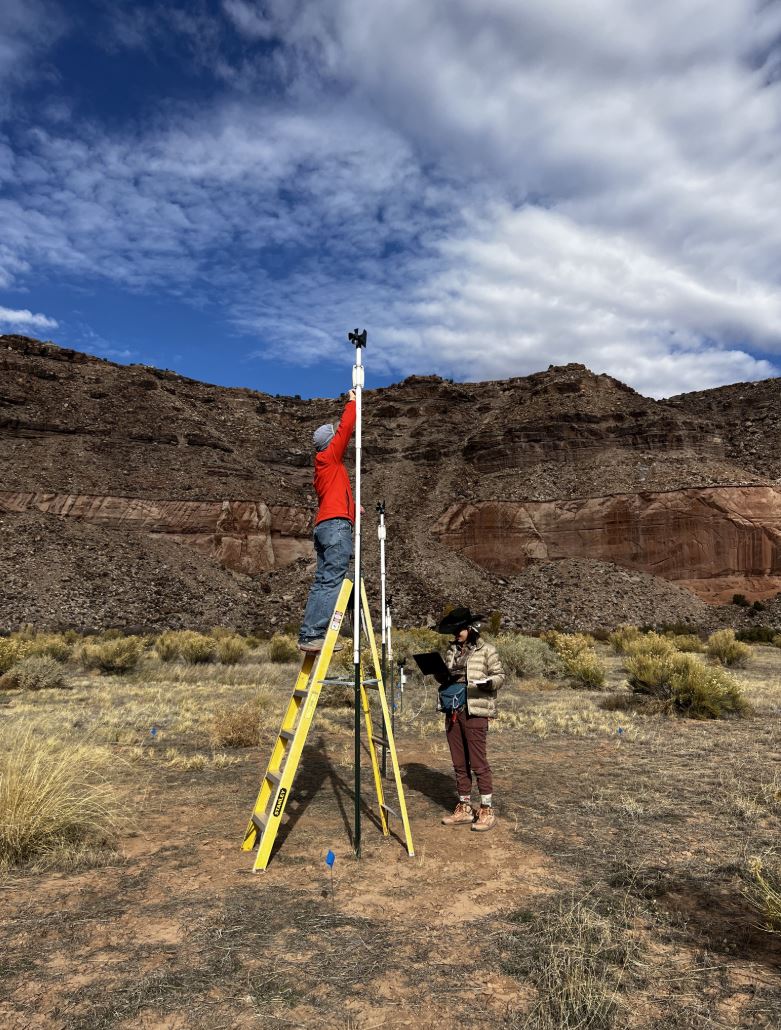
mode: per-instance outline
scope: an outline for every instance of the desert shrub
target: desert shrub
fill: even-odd
[[[267,651],[268,660],[275,663],[288,663],[293,662],[299,659],[301,654],[298,650],[295,638],[285,634],[275,633],[268,642]]]
[[[679,651],[687,653],[704,653],[706,649],[702,640],[696,634],[669,634],[668,637]]]
[[[781,634],[772,637],[772,643],[776,648],[781,648]]]
[[[31,646],[29,641],[16,636],[12,637],[0,638],[0,674],[7,672],[12,666],[26,658],[31,654]]]
[[[781,932],[781,863],[771,858],[754,857],[748,864],[744,894],[763,920],[764,927],[771,932]]]
[[[166,663],[174,661],[179,657],[180,651],[180,634],[174,631],[166,631],[157,637],[154,644],[154,649],[158,657],[162,662]]]
[[[749,607],[749,602],[745,595],[741,593],[736,593],[733,595],[732,602],[733,604],[740,607]]]
[[[767,606],[763,602],[759,600],[755,600],[752,605],[752,610],[757,612],[761,612],[766,610]]]
[[[240,636],[234,634],[221,636],[217,638],[216,647],[216,655],[217,659],[221,664],[230,665],[236,664],[244,658],[247,654],[249,649],[246,643]]]
[[[257,696],[239,705],[225,704],[215,709],[209,727],[209,740],[212,747],[230,747],[241,748],[258,746],[267,703],[263,697]]]
[[[103,630],[99,635],[99,640],[106,641],[117,640],[123,638],[124,634],[121,629],[115,627]]]
[[[62,664],[54,659],[42,654],[33,654],[16,664],[0,678],[0,689],[19,689],[32,691],[57,688],[64,686],[64,680]]]
[[[221,626],[215,626],[210,629],[209,634],[212,637],[217,640],[235,636],[236,634],[235,630]]]
[[[72,656],[74,648],[72,643],[67,640],[60,634],[38,634],[29,643],[31,655],[42,655],[63,663],[68,662]]]
[[[725,629],[714,632],[708,639],[706,648],[708,656],[723,665],[732,666],[745,666],[750,658],[751,651],[749,646],[737,640],[733,629]]]
[[[673,638],[651,631],[627,641],[623,652],[629,656],[663,656],[674,653],[677,649]]]
[[[179,654],[184,661],[190,664],[201,664],[211,662],[215,656],[215,641],[212,637],[193,631],[180,631],[178,639]]]
[[[778,629],[765,625],[760,626],[754,626],[739,630],[736,634],[737,640],[749,643],[772,643],[773,639],[778,633]]]
[[[318,705],[319,708],[353,708],[355,695],[354,688],[347,685],[334,684],[323,686]]]
[[[86,669],[96,669],[104,673],[119,674],[130,671],[136,667],[143,653],[143,642],[134,637],[122,637],[105,640],[89,641],[84,643],[78,653],[79,660]]]
[[[254,635],[250,634],[245,637],[247,645],[250,650],[255,650],[260,647],[262,642],[260,638]]]
[[[564,662],[548,643],[540,639],[519,634],[505,633],[498,636],[492,641],[496,648],[506,674],[510,676],[525,677],[563,678],[566,674]]]
[[[632,690],[641,695],[648,695],[656,701],[658,709],[697,719],[723,718],[732,715],[745,715],[749,707],[736,681],[722,669],[705,664],[694,655],[673,652],[667,655],[641,654],[628,658],[625,664]]]
[[[487,633],[493,636],[497,636],[500,632],[501,628],[501,612],[497,611],[492,611],[489,615],[485,627]]]
[[[542,636],[557,653],[563,662],[567,676],[589,689],[598,689],[604,686],[606,678],[606,667],[595,651],[593,638],[586,634],[563,634],[552,630]]]
[[[617,654],[621,654],[625,653],[627,644],[636,639],[641,635],[640,631],[637,626],[626,624],[617,627],[609,636],[609,641],[613,649]]]
[[[29,732],[4,741],[7,745],[0,754],[0,863],[8,866],[21,864],[39,855],[85,844],[105,844],[111,841],[119,825],[120,802],[113,788],[103,780],[93,749],[69,745],[56,750],[45,748]]]
[[[394,653],[397,658],[408,657],[414,654],[435,651],[443,651],[451,638],[426,627],[414,627],[403,629],[396,629],[393,633],[393,645]]]

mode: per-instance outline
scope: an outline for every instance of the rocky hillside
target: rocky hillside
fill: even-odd
[[[417,377],[365,394],[365,505],[371,517],[375,500],[387,501],[392,592],[401,621],[421,621],[455,599],[501,612],[507,623],[529,627],[609,625],[621,620],[718,624],[740,613],[716,607],[738,591],[753,599],[774,597],[781,586],[781,380],[739,385],[654,402],[612,378],[570,365],[503,382],[456,384],[433,377]],[[338,419],[342,400],[302,400],[204,384],[146,366],[122,366],[24,337],[0,335],[0,573],[0,628],[28,621],[82,625],[234,625],[269,629],[297,620],[311,575],[311,432],[316,425]],[[366,538],[369,564],[377,549],[372,516]]]

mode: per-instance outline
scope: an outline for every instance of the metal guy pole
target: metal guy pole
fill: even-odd
[[[361,608],[361,467],[362,441],[362,391],[364,383],[364,371],[362,361],[362,350],[366,346],[367,332],[356,330],[348,335],[348,340],[355,345],[355,360],[352,383],[356,396],[355,465],[355,524],[353,610],[353,644],[355,727],[354,732],[354,790],[355,794],[354,823],[354,850],[357,859],[361,857],[361,718],[362,714],[361,681],[362,676],[360,646]]]

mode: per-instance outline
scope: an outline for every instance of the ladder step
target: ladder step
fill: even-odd
[[[262,833],[265,829],[267,820],[267,817],[265,813],[261,814],[253,813],[251,818],[253,823],[258,830]]]
[[[372,736],[372,741],[379,746],[383,747],[385,749],[389,749],[390,745],[388,740],[382,737]]]
[[[280,770],[276,772],[267,772],[264,777],[276,785],[280,784],[282,776],[282,771]]]
[[[355,685],[354,679],[330,678],[326,678],[319,681],[321,684],[353,686]],[[377,690],[379,681],[376,679],[361,680],[362,685]]]
[[[399,818],[398,813],[394,809],[387,805],[383,803],[380,807],[389,814],[395,818]]]
[[[295,689],[293,692],[293,698],[305,698],[308,694],[308,689]]]
[[[296,734],[292,731],[286,730],[282,729],[284,730],[280,730],[279,737],[287,741],[292,741]]]

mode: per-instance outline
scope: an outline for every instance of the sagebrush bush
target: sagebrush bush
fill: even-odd
[[[279,633],[275,633],[268,642],[267,649],[267,656],[269,661],[280,664],[293,662],[299,659],[301,655],[297,647],[297,641],[291,636]]]
[[[106,640],[88,641],[83,644],[78,653],[78,659],[86,669],[96,669],[102,672],[112,674],[119,674],[130,671],[137,666],[143,653],[144,646],[142,641],[134,637],[124,637],[116,638],[112,637]]]
[[[735,680],[724,669],[707,665],[694,655],[673,652],[665,655],[641,654],[628,658],[625,664],[631,689],[640,695],[648,695],[656,701],[658,709],[700,720],[727,717],[733,715],[745,715],[749,710],[749,706]]]
[[[31,654],[31,646],[29,641],[19,637],[16,636],[12,637],[0,637],[0,674],[7,672],[12,666],[26,658]]]
[[[677,648],[673,638],[651,631],[626,641],[624,648],[624,654],[630,656],[663,656],[677,652]]]
[[[64,676],[62,664],[54,659],[42,654],[33,654],[16,664],[0,678],[0,689],[19,689],[33,691],[48,689],[61,688],[64,684]]]
[[[31,655],[43,655],[65,664],[71,659],[74,648],[73,643],[68,641],[62,634],[38,634],[29,641]]]
[[[546,641],[533,637],[512,633],[503,633],[491,641],[497,649],[505,673],[509,676],[532,678],[563,678],[566,674],[565,664],[561,658]]]
[[[65,745],[58,749],[45,748],[28,732],[3,741],[0,757],[0,865],[18,865],[45,853],[56,852],[65,853],[67,848],[87,843],[106,844],[112,840],[120,824],[121,804],[115,790],[103,779],[94,750],[83,746]]]
[[[627,643],[631,642],[641,635],[639,628],[637,626],[629,624],[624,624],[617,627],[609,636],[609,641],[614,651],[619,654],[625,653]]]
[[[258,696],[239,705],[225,704],[218,707],[213,714],[209,728],[209,739],[212,747],[230,747],[241,748],[258,746],[267,706],[266,701],[262,696]]]
[[[175,661],[180,656],[180,647],[179,634],[175,631],[166,631],[157,637],[154,643],[154,650],[161,662],[167,663]]]
[[[704,653],[706,649],[702,640],[695,634],[669,634],[669,638],[677,649],[682,652],[689,653]]]
[[[240,636],[235,634],[231,635],[221,635],[217,637],[216,650],[217,661],[226,665],[234,665],[241,661],[247,654],[249,649],[246,643]]]
[[[184,661],[190,664],[204,664],[214,660],[216,651],[216,641],[212,637],[193,631],[185,630],[178,633],[178,640],[179,654]]]
[[[781,932],[781,863],[775,857],[755,857],[748,862],[744,894],[762,918],[765,929],[774,932]]]
[[[737,640],[733,629],[724,629],[715,632],[708,638],[706,649],[708,656],[723,665],[734,667],[742,667],[747,664],[751,656],[751,650],[749,646]]]
[[[444,650],[450,638],[428,627],[413,627],[402,629],[396,629],[393,633],[393,648],[396,658],[408,657],[416,653],[421,653]]]
[[[594,649],[594,640],[590,635],[580,633],[564,634],[553,630],[543,634],[543,639],[548,642],[560,657],[564,665],[567,676],[589,689],[598,689],[605,685],[607,672],[606,667]]]

